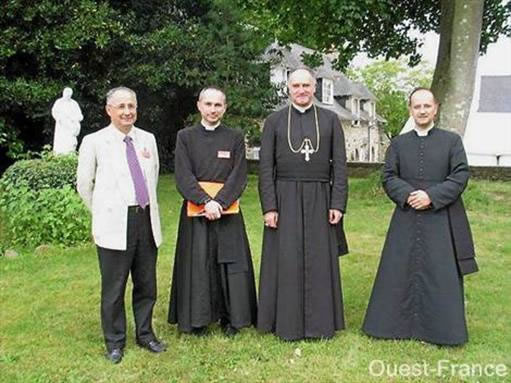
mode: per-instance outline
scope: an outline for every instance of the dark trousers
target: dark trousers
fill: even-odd
[[[149,206],[144,209],[137,207],[129,207],[128,212],[127,237],[127,249],[123,251],[97,247],[101,277],[101,320],[106,346],[109,351],[115,348],[124,348],[126,340],[126,320],[124,298],[127,280],[130,272],[133,284],[132,300],[136,329],[136,337],[138,342],[148,342],[155,339],[152,327],[152,314],[157,295],[156,278],[156,271],[157,249],[153,238],[150,220]]]

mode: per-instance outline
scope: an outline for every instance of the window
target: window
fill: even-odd
[[[354,98],[352,98],[352,110],[351,108],[352,113],[356,116],[356,120],[354,121],[352,121],[352,125],[357,126],[361,125],[360,124],[360,99]]]
[[[286,68],[282,68],[282,82],[287,83],[288,77],[288,70]]]
[[[322,81],[322,101],[323,103],[332,105],[333,103],[333,82],[331,79],[323,78]]]
[[[271,83],[275,85],[278,90],[277,90],[279,97],[287,97],[287,87],[288,71],[286,67],[278,66],[271,69],[270,75],[270,79]]]

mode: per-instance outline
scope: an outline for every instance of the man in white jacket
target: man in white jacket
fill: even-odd
[[[156,353],[165,351],[166,346],[156,338],[152,328],[152,314],[157,295],[156,276],[157,249],[162,242],[158,205],[156,191],[159,169],[158,153],[155,138],[152,134],[134,126],[137,116],[137,101],[135,91],[125,87],[119,87],[108,91],[106,98],[106,111],[111,120],[110,125],[94,133],[85,136],[80,148],[77,175],[77,190],[92,213],[92,230],[98,253],[101,276],[101,319],[107,352],[105,357],[114,363],[122,361],[126,339],[126,321],[124,299],[126,284],[130,271],[133,284],[133,307],[136,329],[136,340],[138,345]]]

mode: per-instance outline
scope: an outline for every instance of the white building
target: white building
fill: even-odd
[[[469,164],[473,166],[511,166],[511,75],[484,75],[476,78],[474,98],[464,138],[464,145],[467,153]]]

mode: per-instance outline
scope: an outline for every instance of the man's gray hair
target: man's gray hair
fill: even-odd
[[[299,67],[295,69],[289,74],[287,84],[289,86],[294,74],[298,71],[303,71],[307,72],[312,80],[312,84],[315,85],[316,85],[316,79],[313,73],[309,68],[305,67]]]
[[[107,105],[110,104],[111,99],[114,97],[115,93],[119,92],[120,91],[124,91],[130,93],[134,98],[136,103],[137,101],[136,92],[133,90],[127,87],[123,86],[118,86],[120,87],[116,87],[109,90],[106,95],[106,103]]]
[[[207,86],[200,91],[198,99],[200,101],[204,96],[207,91],[215,91],[219,92],[223,95],[224,99],[224,103],[227,103],[227,98],[225,92],[221,89],[215,86]]]

